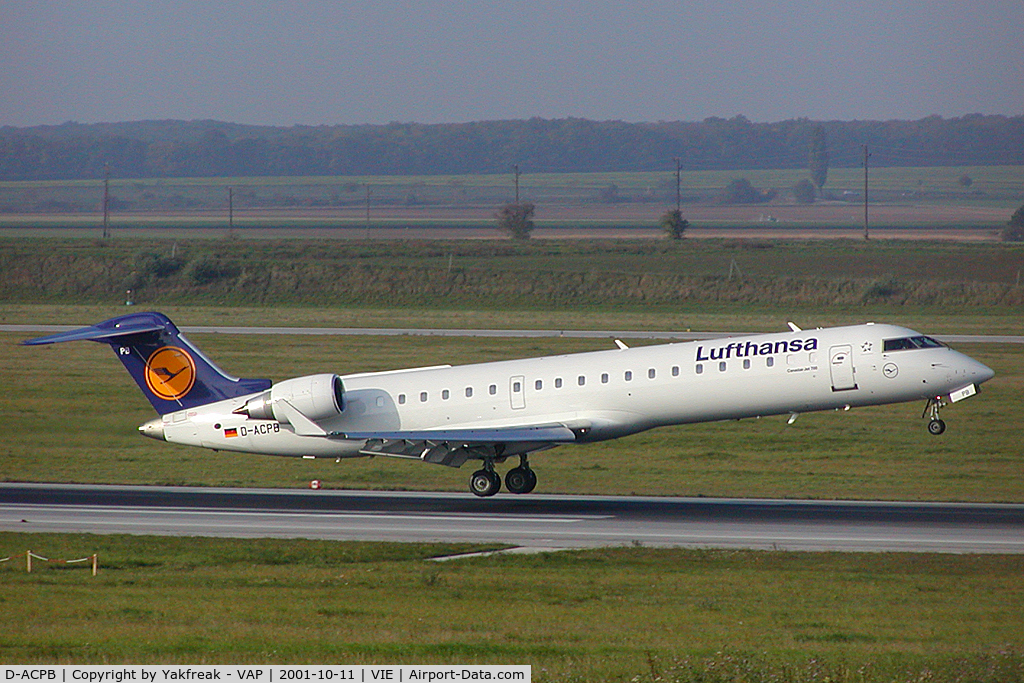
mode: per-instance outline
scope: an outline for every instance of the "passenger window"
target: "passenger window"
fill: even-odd
[[[428,399],[428,393],[426,392],[421,392],[420,395],[420,401],[425,403]]]
[[[633,375],[632,371],[627,370],[624,374],[624,378],[627,382],[632,380]]]
[[[539,391],[543,389],[543,381],[539,379],[535,381],[535,388],[538,392]]]
[[[398,403],[403,406],[406,402],[406,395],[404,394],[399,394],[398,397]]]
[[[378,396],[376,399],[376,406],[379,407],[384,407],[385,403],[385,400],[383,396]]]
[[[578,378],[578,385],[580,386],[584,386],[586,382],[586,380],[585,376],[581,375]]]
[[[522,392],[522,386],[521,382],[517,381],[513,383],[512,389],[514,393],[518,393]]]
[[[774,365],[774,357],[770,356],[766,358],[766,366],[769,367],[773,367]]]
[[[554,383],[555,388],[561,388],[562,386],[562,378],[555,378]]]
[[[697,364],[696,367],[696,374],[703,374],[703,364]]]
[[[653,367],[648,370],[648,378],[653,380],[656,376],[656,371]]]
[[[743,368],[746,369],[750,369],[751,365],[751,363],[750,359],[744,359],[743,364]]]
[[[465,390],[465,396],[470,399],[473,395],[473,388],[468,386],[467,386]]]
[[[724,373],[727,369],[727,363],[723,361],[719,363],[719,371]]]
[[[678,377],[680,374],[680,367],[678,366],[673,366],[671,370],[671,373],[673,377]]]
[[[488,391],[490,395],[496,395],[497,391],[497,386],[493,384],[488,386]]]
[[[607,384],[609,381],[609,374],[607,373],[602,373],[601,378],[602,385],[603,384]]]
[[[441,396],[443,400],[448,400],[450,397],[450,391],[447,389],[443,389],[445,390],[442,390]]]

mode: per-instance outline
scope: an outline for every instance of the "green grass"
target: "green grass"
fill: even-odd
[[[644,240],[574,240],[515,243],[465,240],[354,241],[308,240],[197,241],[139,240],[0,239],[0,301],[70,303],[123,302],[127,288],[140,305],[187,303],[229,306],[325,305],[335,308],[425,308],[521,310],[622,310],[699,313],[742,312],[749,309],[868,314],[1024,312],[1024,247],[1000,244],[826,240],[710,240],[675,242]]]
[[[300,198],[333,196],[342,201],[364,202],[366,185],[374,192],[373,201],[408,199],[410,193],[425,199],[441,198],[453,201],[507,194],[513,187],[511,174],[481,174],[475,175],[183,178],[149,179],[112,179],[111,187],[115,197],[134,198],[149,195],[179,195],[206,198],[215,197],[218,203],[225,204],[227,187],[233,187],[240,204],[248,190],[286,192]],[[886,167],[870,169],[871,191],[889,194],[912,192],[925,195],[956,194],[965,197],[984,195],[1000,198],[1024,198],[1024,169],[1017,166],[956,167]],[[674,172],[631,172],[523,174],[519,181],[524,194],[535,193],[545,197],[596,200],[598,191],[615,184],[624,196],[642,196],[671,189],[674,197]],[[681,184],[685,192],[711,192],[721,190],[734,178],[747,177],[755,187],[785,189],[808,176],[805,169],[738,170],[716,171],[682,171]],[[0,181],[0,200],[10,201],[31,192],[33,199],[51,198],[48,192],[80,193],[89,197],[102,190],[102,180],[75,180],[71,181]],[[863,170],[859,168],[831,168],[825,189],[834,192],[863,189]],[[964,174],[972,178],[970,189],[958,184]]]
[[[1024,598],[1020,557],[751,552],[632,548],[586,550],[526,556],[491,556],[436,564],[426,558],[468,550],[469,546],[0,533],[0,554],[32,551],[58,559],[100,554],[100,575],[93,579],[86,570],[39,565],[31,575],[20,565],[0,565],[0,661],[7,663],[491,663],[532,664],[535,681],[685,680],[872,681],[1017,681],[1024,672]]]
[[[0,661],[7,663],[446,663],[529,663],[537,681],[978,681],[1000,683],[1024,680],[1020,557],[771,553],[630,548],[482,558],[437,565],[424,558],[470,547],[261,540],[226,540],[0,533],[0,556],[31,550],[65,560],[100,552],[101,575],[93,580],[84,569],[45,567],[27,576],[17,563],[0,564]],[[998,371],[981,395],[945,410],[950,429],[939,440],[926,434],[917,404],[802,416],[792,427],[779,418],[662,429],[608,443],[554,450],[534,457],[542,492],[993,501],[1024,502],[1018,416],[1024,383],[1024,350],[1019,346],[957,345]],[[468,473],[399,460],[306,461],[204,451],[152,442],[134,430],[153,413],[107,347],[88,343],[32,348],[15,345],[27,335],[0,334],[0,480],[298,487],[317,477],[333,488],[464,490]],[[236,301],[228,289],[143,297],[141,304],[162,309],[180,324],[647,329],[780,330],[789,318],[806,327],[869,320],[900,322],[929,333],[1023,333],[1020,305],[1007,296],[989,303],[887,299],[816,303],[813,296],[757,302],[704,298],[704,292],[659,303],[644,299],[546,302],[480,296],[473,304],[429,291],[412,304],[370,300],[346,307],[324,292],[312,291],[306,303],[273,306]],[[795,279],[795,291],[811,291],[821,279],[851,278],[863,288],[891,274],[901,282],[1007,286],[1023,263],[1019,249],[934,244],[838,245],[775,242],[745,246],[725,240],[680,250],[686,258],[621,242],[590,248],[554,243],[522,247],[449,243],[360,244],[343,257],[363,266],[394,260],[398,269],[446,270],[449,254],[509,283],[595,269],[656,276],[684,269],[719,288],[734,258],[756,286],[762,277]],[[327,371],[346,372],[449,362],[460,363],[610,347],[612,340],[276,337],[193,335],[196,342],[230,373],[277,378]],[[6,290],[0,322],[89,324],[123,312],[117,263],[162,242],[107,243],[39,241],[50,260],[34,261],[36,274],[57,284],[55,290]],[[326,242],[252,244],[243,247],[268,251],[268,261],[295,267],[338,256],[338,245]],[[7,286],[20,257],[0,263],[0,280]],[[94,270],[76,272],[69,255],[99,264]]]

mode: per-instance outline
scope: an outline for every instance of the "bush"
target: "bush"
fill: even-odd
[[[531,202],[513,202],[503,206],[496,215],[499,230],[515,239],[524,240],[529,238],[534,227],[533,218],[535,207]]]
[[[209,284],[218,280],[236,276],[238,272],[238,267],[222,262],[213,256],[205,255],[197,258],[189,263],[185,270],[185,275],[190,282],[196,285],[202,285]]]
[[[172,275],[182,268],[184,262],[183,258],[166,256],[152,252],[141,252],[136,255],[135,261],[136,265],[136,270],[141,274],[150,275],[159,278],[163,278]]]
[[[817,192],[813,183],[806,179],[804,179],[795,184],[792,189],[796,201],[801,204],[811,204],[815,201]]]
[[[727,204],[750,204],[763,203],[771,200],[774,196],[774,192],[762,192],[753,187],[749,180],[745,178],[732,179],[724,190],[723,197],[723,202]]]
[[[1024,241],[1024,204],[1017,209],[1010,219],[1006,226],[1001,233],[1001,237],[1003,241]]]
[[[677,240],[681,239],[689,225],[688,221],[683,219],[679,210],[671,210],[664,213],[659,220],[659,224],[662,229],[670,239]]]

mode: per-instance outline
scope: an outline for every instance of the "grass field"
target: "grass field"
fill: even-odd
[[[0,557],[33,551],[66,560],[99,552],[102,572],[96,580],[80,569],[46,567],[28,576],[15,561],[0,564],[0,661],[7,663],[346,663],[530,663],[537,681],[829,681],[840,683],[971,681],[998,683],[1024,681],[1021,558],[895,554],[816,554],[621,548],[530,556],[496,556],[438,564],[425,559],[469,547],[260,540],[175,539],[1,533]],[[461,269],[493,287],[416,287],[346,299],[328,290],[253,301],[237,280],[208,282],[189,290],[155,275],[141,292],[140,307],[163,309],[179,324],[777,331],[791,318],[805,327],[871,320],[903,323],[927,333],[1024,334],[1019,280],[1024,253],[1017,247],[913,242],[704,241],[671,251],[659,243],[489,245],[450,242],[336,243],[212,242],[214,255],[233,258],[282,285],[331,281],[331,258],[371,281],[383,272],[449,273]],[[980,395],[944,411],[950,429],[939,439],[927,435],[918,404],[805,415],[789,427],[783,417],[661,429],[603,444],[557,449],[533,458],[543,492],[1024,502],[1019,426],[1024,377],[1024,347],[956,345],[998,372]],[[217,453],[149,441],[135,431],[153,412],[107,347],[86,343],[30,348],[16,345],[26,334],[0,333],[0,480],[293,487],[321,478],[329,488],[464,490],[468,472],[383,458],[336,463]],[[322,371],[350,372],[450,362],[461,363],[611,347],[611,340],[402,337],[269,337],[195,334],[193,340],[230,373],[276,379]],[[144,251],[166,253],[173,241],[75,240],[0,242],[0,323],[90,324],[125,312],[122,284]],[[546,283],[554,293],[547,301],[507,293],[521,282]],[[679,272],[698,284],[683,298],[664,288]],[[609,290],[609,281],[591,273],[634,279],[629,290]],[[744,279],[729,275],[734,260]]]
[[[861,315],[1024,313],[1024,245],[928,241],[768,240],[687,240],[682,243],[648,240],[489,242],[462,240],[349,241],[309,240],[41,240],[0,238],[0,302],[123,303],[129,288],[137,304],[211,304],[221,306],[307,305],[323,308],[543,310],[577,312],[588,310],[700,314],[756,310]]]
[[[414,230],[417,237],[497,237],[493,217],[498,206],[514,199],[510,175],[248,178],[116,179],[111,183],[113,230],[139,237],[157,230],[170,237],[174,230],[205,230],[212,236],[224,234],[228,225],[228,187],[233,190],[234,226],[242,233],[268,230],[316,230],[319,237],[402,237],[404,230]],[[862,169],[831,169],[826,190],[830,199],[811,206],[795,206],[790,189],[807,171],[785,170],[684,171],[681,181],[686,215],[695,231],[756,226],[770,231],[794,228],[848,228],[862,225]],[[946,167],[938,168],[873,168],[870,186],[872,223],[876,229],[909,228],[972,228],[990,239],[1024,200],[1024,167]],[[525,174],[521,178],[522,197],[537,205],[538,235],[559,235],[601,228],[655,236],[658,216],[676,201],[674,173]],[[101,225],[102,180],[92,181],[24,181],[0,183],[0,235],[60,228],[65,236]],[[730,180],[746,177],[758,189],[777,191],[777,198],[768,204],[723,206],[719,196]],[[963,177],[971,178],[970,186],[960,184]]]
[[[833,681],[837,683],[964,681],[1011,683],[1024,678],[1024,602],[1020,557],[698,551],[633,548],[588,550],[525,556],[494,556],[437,563],[426,558],[469,550],[466,546],[259,540],[227,540],[1,533],[0,554],[32,551],[58,559],[99,553],[100,575],[93,579],[86,570],[37,565],[32,575],[16,564],[0,565],[0,661],[7,663],[530,663],[535,681]]]

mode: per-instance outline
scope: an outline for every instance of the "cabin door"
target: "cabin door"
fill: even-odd
[[[514,410],[525,409],[525,378],[522,376],[512,376],[509,384],[511,408]]]
[[[855,379],[855,373],[852,356],[852,347],[848,345],[831,346],[829,353],[831,378],[833,391],[841,391],[854,390],[858,388]]]

